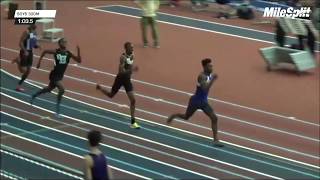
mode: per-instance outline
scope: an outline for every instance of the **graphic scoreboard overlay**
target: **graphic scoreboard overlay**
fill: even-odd
[[[15,13],[14,17],[15,21],[15,24],[18,25],[35,24],[36,20],[46,18],[50,19],[54,19],[56,15],[56,10],[16,10]]]

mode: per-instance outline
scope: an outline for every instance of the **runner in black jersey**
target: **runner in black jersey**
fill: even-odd
[[[20,49],[20,53],[18,57],[13,60],[12,59],[12,64],[17,63],[18,67],[18,69],[22,74],[21,78],[16,89],[18,91],[24,91],[24,90],[21,86],[30,73],[33,62],[33,50],[34,48],[38,48],[40,47],[37,40],[36,30],[36,26],[31,24],[28,28],[28,30],[23,32],[22,37],[21,35],[19,45]]]
[[[60,108],[60,104],[62,97],[64,93],[64,88],[62,82],[61,82],[64,76],[64,74],[70,61],[70,58],[74,59],[76,62],[81,63],[80,50],[79,46],[77,46],[77,56],[73,55],[73,53],[66,49],[66,45],[67,41],[63,38],[58,41],[59,47],[58,49],[54,50],[46,50],[41,54],[37,67],[38,68],[40,67],[41,61],[45,54],[52,54],[54,55],[55,63],[54,69],[50,72],[49,78],[50,82],[48,86],[39,91],[33,95],[32,96],[31,101],[31,105],[35,98],[41,94],[51,92],[56,86],[59,90],[57,98],[56,113],[59,118]]]
[[[99,84],[97,84],[96,89],[99,90],[106,95],[111,98],[117,93],[123,85],[125,89],[128,97],[130,101],[131,123],[131,128],[137,129],[141,127],[138,124],[135,120],[135,114],[134,116],[135,110],[135,100],[132,83],[131,82],[131,76],[134,71],[138,71],[138,67],[137,66],[133,66],[134,57],[133,50],[133,46],[130,42],[126,42],[124,45],[125,51],[121,56],[120,58],[119,71],[115,79],[111,92],[104,88]]]

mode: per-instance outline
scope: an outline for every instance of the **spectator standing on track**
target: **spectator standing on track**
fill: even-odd
[[[88,180],[108,180],[113,178],[112,173],[107,161],[106,157],[101,151],[99,148],[99,144],[102,140],[102,136],[100,132],[95,130],[92,130],[88,133],[87,138],[89,142],[90,153],[89,154],[84,156],[84,169],[85,179]]]
[[[30,25],[27,31],[24,31],[20,38],[19,47],[20,45],[20,56],[12,60],[12,64],[17,63],[19,71],[23,74],[22,75],[17,87],[16,86],[16,91],[20,91],[21,92],[25,90],[21,87],[22,84],[29,75],[31,71],[31,69],[33,62],[33,50],[34,48],[38,48],[40,47],[37,40],[36,29],[36,25]]]
[[[141,27],[143,42],[144,47],[147,47],[148,45],[147,32],[147,27],[150,26],[152,31],[152,35],[154,42],[154,44],[153,44],[155,48],[160,48],[159,39],[159,35],[157,23],[157,19],[156,21],[157,16],[156,12],[158,11],[160,5],[160,1],[158,0],[140,0],[136,2],[138,3],[138,4],[142,10],[142,15],[140,23],[141,23]]]

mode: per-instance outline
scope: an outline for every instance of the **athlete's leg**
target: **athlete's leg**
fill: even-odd
[[[21,66],[20,61],[20,57],[17,57],[10,62],[13,64],[15,64],[16,62],[17,66],[17,67],[20,73],[25,73],[26,69],[26,68]]]
[[[149,23],[148,22],[148,17],[141,17],[140,22],[141,29],[142,35],[142,40],[145,48],[146,46],[147,48],[148,43],[147,36],[147,27]]]
[[[111,96],[109,91],[101,86],[102,85],[98,84],[96,85],[96,89],[100,91],[104,94],[109,97]]]
[[[101,91],[104,94],[110,98],[112,98],[116,95],[120,88],[121,88],[122,84],[120,77],[117,76],[115,79],[114,83],[112,87],[111,92],[104,88],[99,84],[96,85],[96,89]]]
[[[37,92],[31,96],[31,101],[30,103],[32,104],[34,99],[40,95],[46,93],[50,92],[55,88],[55,84],[52,82],[51,81],[47,87],[45,87]]]
[[[30,52],[29,51],[27,55],[21,53],[23,52],[20,52],[20,62],[19,67],[20,65],[19,71],[22,71],[23,73],[16,89],[18,91],[23,91],[23,89],[21,87],[22,84],[29,75],[30,74],[33,61],[33,54],[34,53]]]
[[[31,67],[27,66],[29,67],[21,67],[20,66],[19,71],[23,73],[21,76],[20,81],[19,80],[18,85],[16,89],[18,91],[24,91],[21,86],[22,84],[29,75],[31,71]]]
[[[136,122],[135,119],[135,107],[136,101],[134,96],[134,92],[132,91],[128,92],[127,91],[127,95],[129,99],[130,103],[130,110],[131,120],[131,124],[134,124]]]
[[[24,60],[26,57],[23,50],[20,50],[20,52],[19,56],[18,56],[11,61],[12,65],[13,64],[17,63],[19,69],[21,66],[20,67],[21,63],[21,60]]]
[[[19,72],[23,74],[27,71],[27,67],[23,67],[19,64],[21,63],[17,63],[17,65]]]
[[[218,119],[216,115],[211,107],[208,103],[205,103],[201,108],[206,115],[210,118],[211,122],[211,126],[213,134],[214,144],[215,142],[217,146],[222,147],[223,145],[217,143],[219,143],[218,134],[217,136],[218,132]]]
[[[167,123],[171,123],[173,119],[178,118],[185,119],[183,120],[188,120],[194,113],[198,108],[196,104],[193,101],[192,96],[189,101],[187,109],[185,113],[185,114],[180,113],[172,114],[172,115],[168,117],[167,122]]]
[[[156,17],[150,17],[150,23],[152,32],[152,36],[154,41],[154,47],[158,48],[160,47],[159,42],[159,34],[157,22]]]
[[[31,71],[31,67],[24,67],[20,68],[23,70],[23,73],[20,80],[18,84],[21,85],[25,80],[27,78]]]
[[[179,118],[182,119],[187,120],[188,119],[186,115],[187,114],[177,113],[175,114],[173,114],[168,117],[167,122],[167,123],[171,123],[173,119]]]
[[[140,127],[136,121],[135,120],[135,106],[136,102],[133,89],[133,86],[131,82],[131,79],[124,79],[123,84],[124,87],[126,91],[126,93],[129,99],[130,103],[130,107],[131,121],[131,128],[140,128]]]
[[[62,97],[65,91],[65,89],[61,81],[57,81],[56,83],[55,81],[55,84],[58,89],[57,101],[56,108],[56,113],[59,114],[60,112],[60,105]]]

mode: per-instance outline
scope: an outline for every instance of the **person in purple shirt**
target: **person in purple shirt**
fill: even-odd
[[[95,130],[91,130],[88,134],[87,139],[88,137],[90,151],[89,154],[84,156],[84,166],[85,164],[84,171],[85,179],[88,180],[107,180],[112,179],[112,173],[110,168],[108,165],[107,159],[105,155],[103,154],[99,148],[99,144],[102,140],[102,136],[100,132]]]

